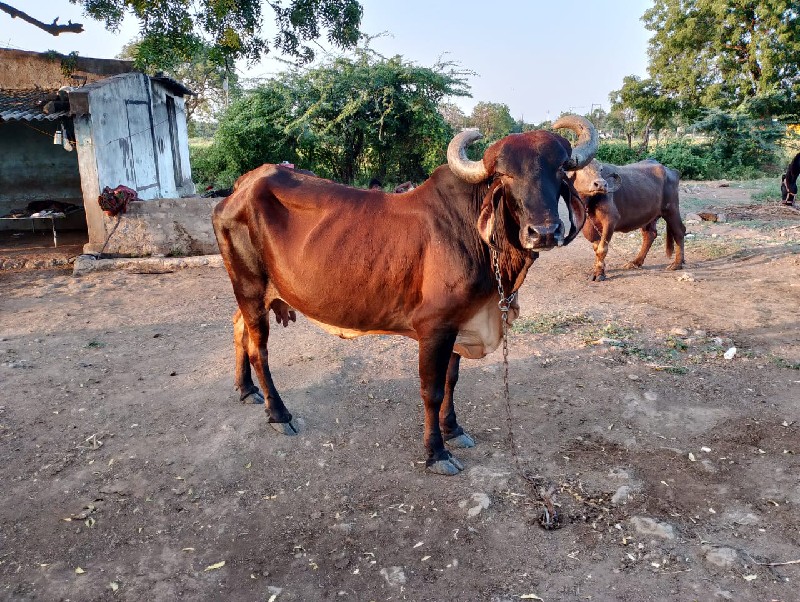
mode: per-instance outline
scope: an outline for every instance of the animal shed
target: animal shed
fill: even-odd
[[[58,229],[85,229],[88,241],[83,251],[94,252],[101,248],[112,224],[99,207],[97,199],[103,188],[124,185],[134,189],[142,200],[191,196],[194,192],[189,161],[187,128],[183,96],[192,93],[180,83],[165,77],[151,77],[135,71],[130,61],[95,59],[0,49],[0,218],[0,229],[27,229],[35,224],[10,218],[29,217],[32,213],[59,219]]]

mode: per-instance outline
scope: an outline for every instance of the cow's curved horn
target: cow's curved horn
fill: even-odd
[[[469,183],[474,184],[478,183],[484,180],[489,176],[488,171],[482,161],[473,161],[467,158],[466,153],[466,147],[470,144],[483,137],[481,133],[475,128],[463,129],[460,133],[456,134],[449,144],[447,151],[447,158],[448,164],[451,170],[455,175]]]
[[[575,115],[565,115],[558,120],[552,125],[553,129],[563,128],[572,130],[579,137],[573,148],[571,157],[564,163],[564,169],[571,171],[580,169],[589,163],[594,157],[598,149],[598,137],[596,129],[590,121],[583,117]]]

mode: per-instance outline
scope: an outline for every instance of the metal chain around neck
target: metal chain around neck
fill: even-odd
[[[517,467],[521,472],[518,459],[516,452],[516,447],[513,434],[513,422],[511,410],[509,386],[508,377],[509,373],[508,356],[508,330],[509,326],[508,317],[510,307],[517,295],[517,290],[506,298],[502,282],[502,277],[499,265],[499,261],[498,252],[493,248],[490,250],[498,289],[499,299],[498,305],[501,312],[502,337],[503,353],[503,392],[506,409],[509,445],[511,449],[512,456]]]
[[[518,456],[514,439],[513,420],[510,399],[509,385],[508,342],[508,313],[518,291],[514,291],[507,297],[505,296],[499,264],[498,251],[492,247],[490,251],[498,289],[499,299],[498,305],[501,312],[501,316],[503,347],[503,394],[506,408],[508,443],[515,466],[520,477],[530,485],[534,495],[542,503],[542,509],[539,515],[538,522],[546,530],[559,529],[563,524],[563,519],[560,513],[555,507],[553,499],[553,491],[546,491],[537,484],[538,478],[529,476],[522,468]]]
[[[499,300],[498,305],[503,315],[503,324],[506,324],[507,320],[507,315],[511,305],[516,298],[518,291],[514,291],[506,298],[502,282],[502,277],[499,264],[499,254],[495,247],[490,249],[494,272],[497,284],[499,296]]]

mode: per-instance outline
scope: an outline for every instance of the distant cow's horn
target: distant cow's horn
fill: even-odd
[[[455,136],[448,145],[447,154],[448,165],[453,173],[460,178],[472,184],[478,183],[484,180],[488,177],[488,171],[482,161],[473,161],[467,158],[466,153],[466,147],[470,144],[483,137],[477,129],[472,128],[463,130]]]
[[[596,129],[588,119],[575,115],[565,115],[558,120],[552,125],[553,129],[563,128],[572,130],[579,137],[573,148],[571,157],[564,163],[564,169],[570,171],[580,169],[589,163],[594,157],[598,149],[598,137]]]

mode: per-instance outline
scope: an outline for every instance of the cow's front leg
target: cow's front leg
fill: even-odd
[[[592,245],[595,255],[595,262],[590,276],[590,280],[594,281],[606,279],[605,272],[605,258],[607,251],[607,247],[608,217],[605,211],[601,211],[601,205],[590,210],[587,216],[583,229],[583,233],[585,237]]]
[[[465,432],[463,428],[458,424],[454,407],[454,390],[458,380],[461,355],[452,352],[447,371],[444,396],[439,415],[440,429],[447,446],[453,448],[470,448],[476,446],[473,438]]]
[[[599,241],[593,242],[593,246],[596,258],[591,279],[593,281],[602,281],[606,280],[605,267],[606,266],[605,262],[608,250],[608,245],[611,234],[605,228]]]
[[[447,475],[456,475],[464,466],[445,448],[440,423],[440,417],[445,394],[445,388],[448,370],[456,337],[456,331],[439,329],[425,334],[420,333],[419,344],[419,369],[422,397],[424,405],[424,442],[427,452],[426,467],[433,473]]]

